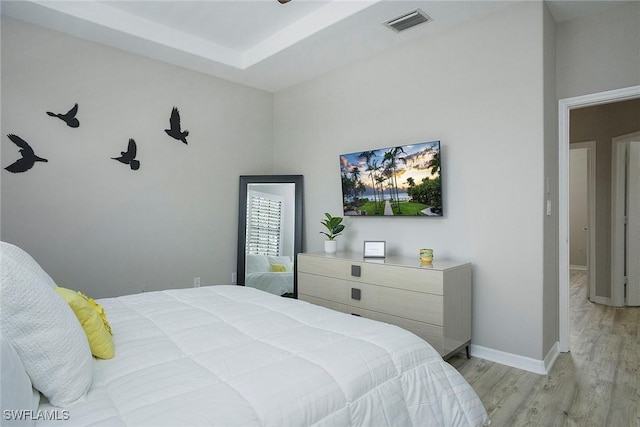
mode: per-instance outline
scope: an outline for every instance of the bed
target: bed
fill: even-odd
[[[2,388],[12,387],[14,400],[1,399],[3,411],[34,405],[30,416],[36,426],[62,425],[67,426],[202,426],[486,426],[489,421],[483,405],[465,379],[422,339],[398,327],[333,311],[301,301],[281,297],[251,288],[225,285],[154,292],[97,300],[105,312],[112,331],[115,356],[107,360],[92,358],[86,340],[76,352],[78,329],[68,322],[76,316],[63,299],[56,300],[55,284],[31,258],[21,257],[15,263],[6,253],[2,254]],[[21,403],[16,401],[18,388],[24,395]],[[89,354],[88,369],[85,362],[86,350]],[[48,308],[37,307],[45,300]],[[40,348],[32,343],[41,339]]]
[[[256,288],[276,295],[284,295],[293,294],[294,290],[293,279],[293,264],[290,256],[268,256],[264,255],[246,254],[245,281],[245,286]]]

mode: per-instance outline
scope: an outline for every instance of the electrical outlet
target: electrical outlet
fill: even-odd
[[[231,275],[231,283],[233,284],[237,284],[237,273],[235,272],[234,271]]]
[[[195,277],[194,280],[194,286],[195,288],[200,287],[200,277]]]

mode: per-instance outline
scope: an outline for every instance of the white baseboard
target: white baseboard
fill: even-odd
[[[585,271],[587,270],[587,266],[585,265],[570,265],[570,270],[580,270]]]
[[[558,343],[556,342],[543,360],[539,360],[527,357],[505,352],[485,347],[472,344],[470,346],[470,355],[493,362],[523,370],[542,375],[547,375],[555,362],[559,354],[558,347]]]
[[[548,374],[551,370],[557,359],[560,354],[559,347],[559,342],[555,342],[552,347],[549,351],[544,359],[544,361],[545,373]]]

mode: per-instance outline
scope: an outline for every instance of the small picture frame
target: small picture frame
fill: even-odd
[[[386,241],[364,241],[363,258],[385,258],[386,248]]]

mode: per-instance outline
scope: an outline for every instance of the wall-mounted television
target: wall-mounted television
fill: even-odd
[[[442,201],[440,148],[440,141],[432,141],[339,155],[340,163],[343,201],[343,215],[348,216],[414,216],[437,217],[443,216]]]

